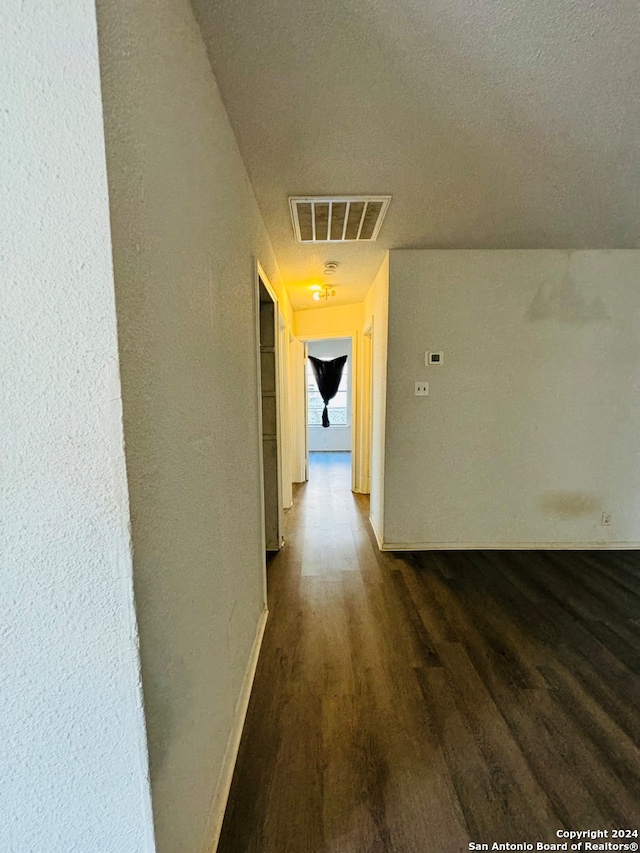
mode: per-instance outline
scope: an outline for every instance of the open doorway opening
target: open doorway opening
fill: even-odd
[[[261,406],[262,452],[265,546],[267,552],[278,551],[283,541],[281,456],[280,439],[279,382],[278,359],[278,316],[275,298],[260,274],[258,280],[258,323],[260,366],[259,374]]]
[[[351,481],[351,464],[354,422],[353,399],[353,346],[351,336],[308,341],[305,374],[307,425],[307,443],[309,458],[309,479],[323,471],[323,476],[330,470],[336,474],[340,471],[340,479]],[[323,392],[313,366],[313,359],[326,363],[333,363],[338,360],[338,366],[346,355],[345,361],[335,394],[327,401],[325,422],[329,426],[323,425],[323,414],[325,407]]]

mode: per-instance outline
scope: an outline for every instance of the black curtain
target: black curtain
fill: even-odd
[[[326,428],[330,426],[327,407],[329,402],[337,393],[340,383],[344,367],[348,357],[349,356],[345,355],[332,360],[326,361],[310,356],[309,357],[316,380],[319,392],[325,405],[324,406],[322,417],[322,426]]]

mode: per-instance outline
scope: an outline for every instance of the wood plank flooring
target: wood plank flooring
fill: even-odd
[[[557,829],[640,829],[640,554],[633,552],[434,552],[395,555],[378,553],[367,519],[368,499],[350,494],[348,454],[314,454],[309,483],[296,488],[294,507],[287,514],[286,546],[268,565],[270,615],[218,850],[223,853],[452,853],[469,849],[469,842],[558,842]]]

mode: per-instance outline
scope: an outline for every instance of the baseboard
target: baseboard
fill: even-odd
[[[203,853],[215,853],[219,840],[241,738],[244,726],[257,665],[269,611],[265,607],[257,627],[256,634],[246,670],[239,698],[236,707],[234,724],[228,741],[215,795],[212,804],[209,817]]]
[[[491,542],[429,542],[407,543],[382,543],[373,523],[371,523],[381,551],[418,551],[441,550],[633,550],[640,549],[640,542],[605,542],[601,541],[585,542],[508,542],[501,543]]]
[[[369,520],[379,549],[384,552],[403,551],[458,550],[640,550],[640,541],[607,542],[603,541],[583,542],[551,542],[547,541],[529,542],[416,542],[409,543],[403,542],[384,542],[381,533],[377,528],[373,518],[369,515]]]
[[[382,537],[379,532],[372,516],[369,516],[369,521],[371,525],[378,546],[381,551],[387,550],[383,543]]]

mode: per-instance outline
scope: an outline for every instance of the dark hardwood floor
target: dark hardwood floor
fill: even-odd
[[[635,552],[431,552],[395,555],[378,553],[367,519],[368,500],[350,493],[348,454],[316,454],[309,483],[296,489],[294,507],[287,513],[287,545],[268,565],[270,614],[219,846],[220,853],[450,853],[469,850],[469,842],[558,842],[557,829],[640,829],[640,556]]]

